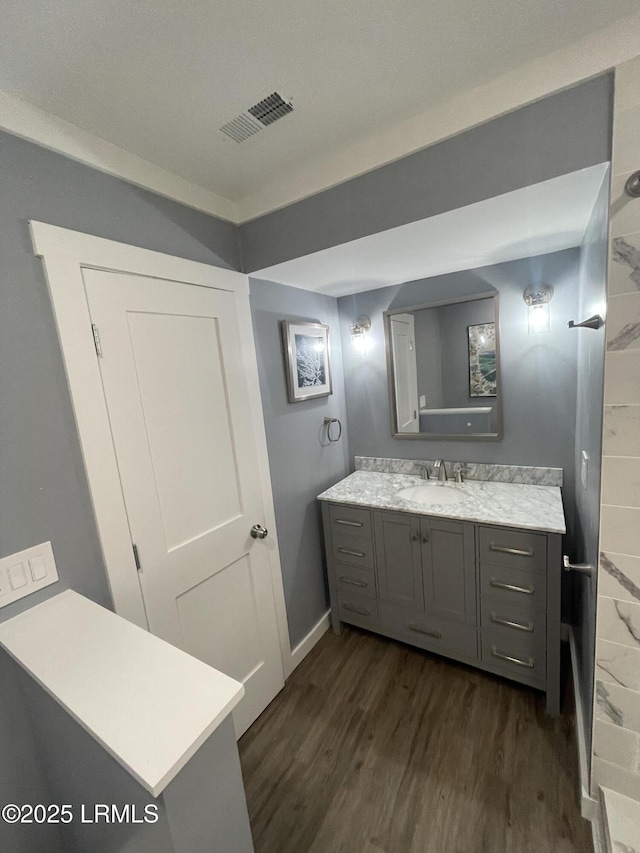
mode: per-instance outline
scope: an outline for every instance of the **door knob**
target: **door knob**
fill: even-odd
[[[268,531],[265,527],[260,524],[254,524],[250,531],[252,538],[257,539],[265,539],[268,535]]]

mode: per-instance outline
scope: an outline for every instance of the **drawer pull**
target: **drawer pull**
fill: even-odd
[[[519,658],[508,655],[501,652],[494,646],[492,646],[491,651],[492,656],[527,668],[534,668],[534,661],[531,657],[526,661]]]
[[[346,603],[342,605],[343,609],[347,611],[353,612],[360,615],[367,616],[371,615],[369,610],[362,608],[357,607],[350,604]]]
[[[511,591],[530,595],[534,594],[534,587],[525,587],[500,581],[492,577],[490,581],[490,586],[497,588]]]
[[[510,620],[501,618],[492,612],[490,616],[490,622],[526,632],[533,632],[534,628],[534,624],[532,623],[524,624]]]
[[[356,557],[363,558],[366,556],[366,553],[364,552],[353,550],[341,547],[337,547],[337,551],[344,554]]]
[[[532,557],[534,552],[530,549],[525,550],[503,546],[495,545],[494,543],[490,543],[489,550],[496,552],[520,556],[528,557]]]
[[[436,629],[425,629],[409,624],[408,629],[416,633],[439,639],[442,637],[442,633]]]
[[[335,523],[337,524],[354,527],[363,527],[363,522],[359,522],[343,519],[335,519]]]
[[[343,576],[344,577],[340,577],[340,581],[344,583],[363,588],[365,588],[368,586],[368,582],[360,581],[347,577]]]

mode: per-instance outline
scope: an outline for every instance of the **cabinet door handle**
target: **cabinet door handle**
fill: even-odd
[[[364,552],[353,550],[341,547],[337,547],[337,551],[344,554],[361,558],[364,558],[367,554]]]
[[[489,550],[496,552],[519,556],[532,557],[533,555],[533,550],[529,549],[525,550],[503,546],[495,545],[494,543],[490,543]]]
[[[490,581],[490,586],[497,588],[511,591],[530,595],[534,594],[534,587],[525,587],[500,581],[492,577]]]
[[[490,622],[526,632],[533,632],[534,628],[534,624],[530,622],[528,624],[524,624],[514,621],[498,617],[493,611],[490,615]]]
[[[580,564],[572,564],[567,555],[563,555],[563,567],[567,572],[572,570],[588,576],[592,576],[596,570],[593,564],[582,563]]]
[[[359,522],[343,519],[335,519],[335,523],[337,524],[354,527],[363,527],[363,522]]]
[[[348,603],[344,603],[342,606],[343,609],[347,611],[353,612],[360,615],[366,616],[370,615],[370,611],[366,609],[357,607]]]
[[[419,535],[416,533],[415,533],[411,535],[411,541],[415,542],[419,541]]]
[[[343,576],[339,578],[341,582],[359,587],[366,588],[369,584],[366,582],[360,581],[347,577]]]
[[[423,544],[427,544],[429,542],[429,538],[428,534],[423,534],[422,538],[422,542]]]
[[[494,646],[492,646],[491,651],[492,656],[527,668],[534,668],[534,660],[531,658],[525,660],[502,653]]]
[[[409,624],[408,629],[416,633],[439,639],[442,637],[442,633],[436,629],[425,629]]]

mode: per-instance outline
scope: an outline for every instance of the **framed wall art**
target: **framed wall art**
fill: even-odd
[[[329,326],[317,323],[282,321],[282,328],[288,396],[289,402],[294,403],[330,395],[332,391],[329,346]]]

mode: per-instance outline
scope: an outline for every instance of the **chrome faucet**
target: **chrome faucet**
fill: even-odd
[[[464,483],[464,476],[468,473],[469,469],[466,467],[461,465],[455,472],[455,482],[459,484]]]
[[[437,468],[438,472],[438,482],[447,482],[448,480],[444,461],[441,459],[437,459],[434,464],[434,472]]]
[[[429,480],[429,474],[428,467],[425,463],[424,465],[416,465],[420,470],[420,477],[425,480]]]

